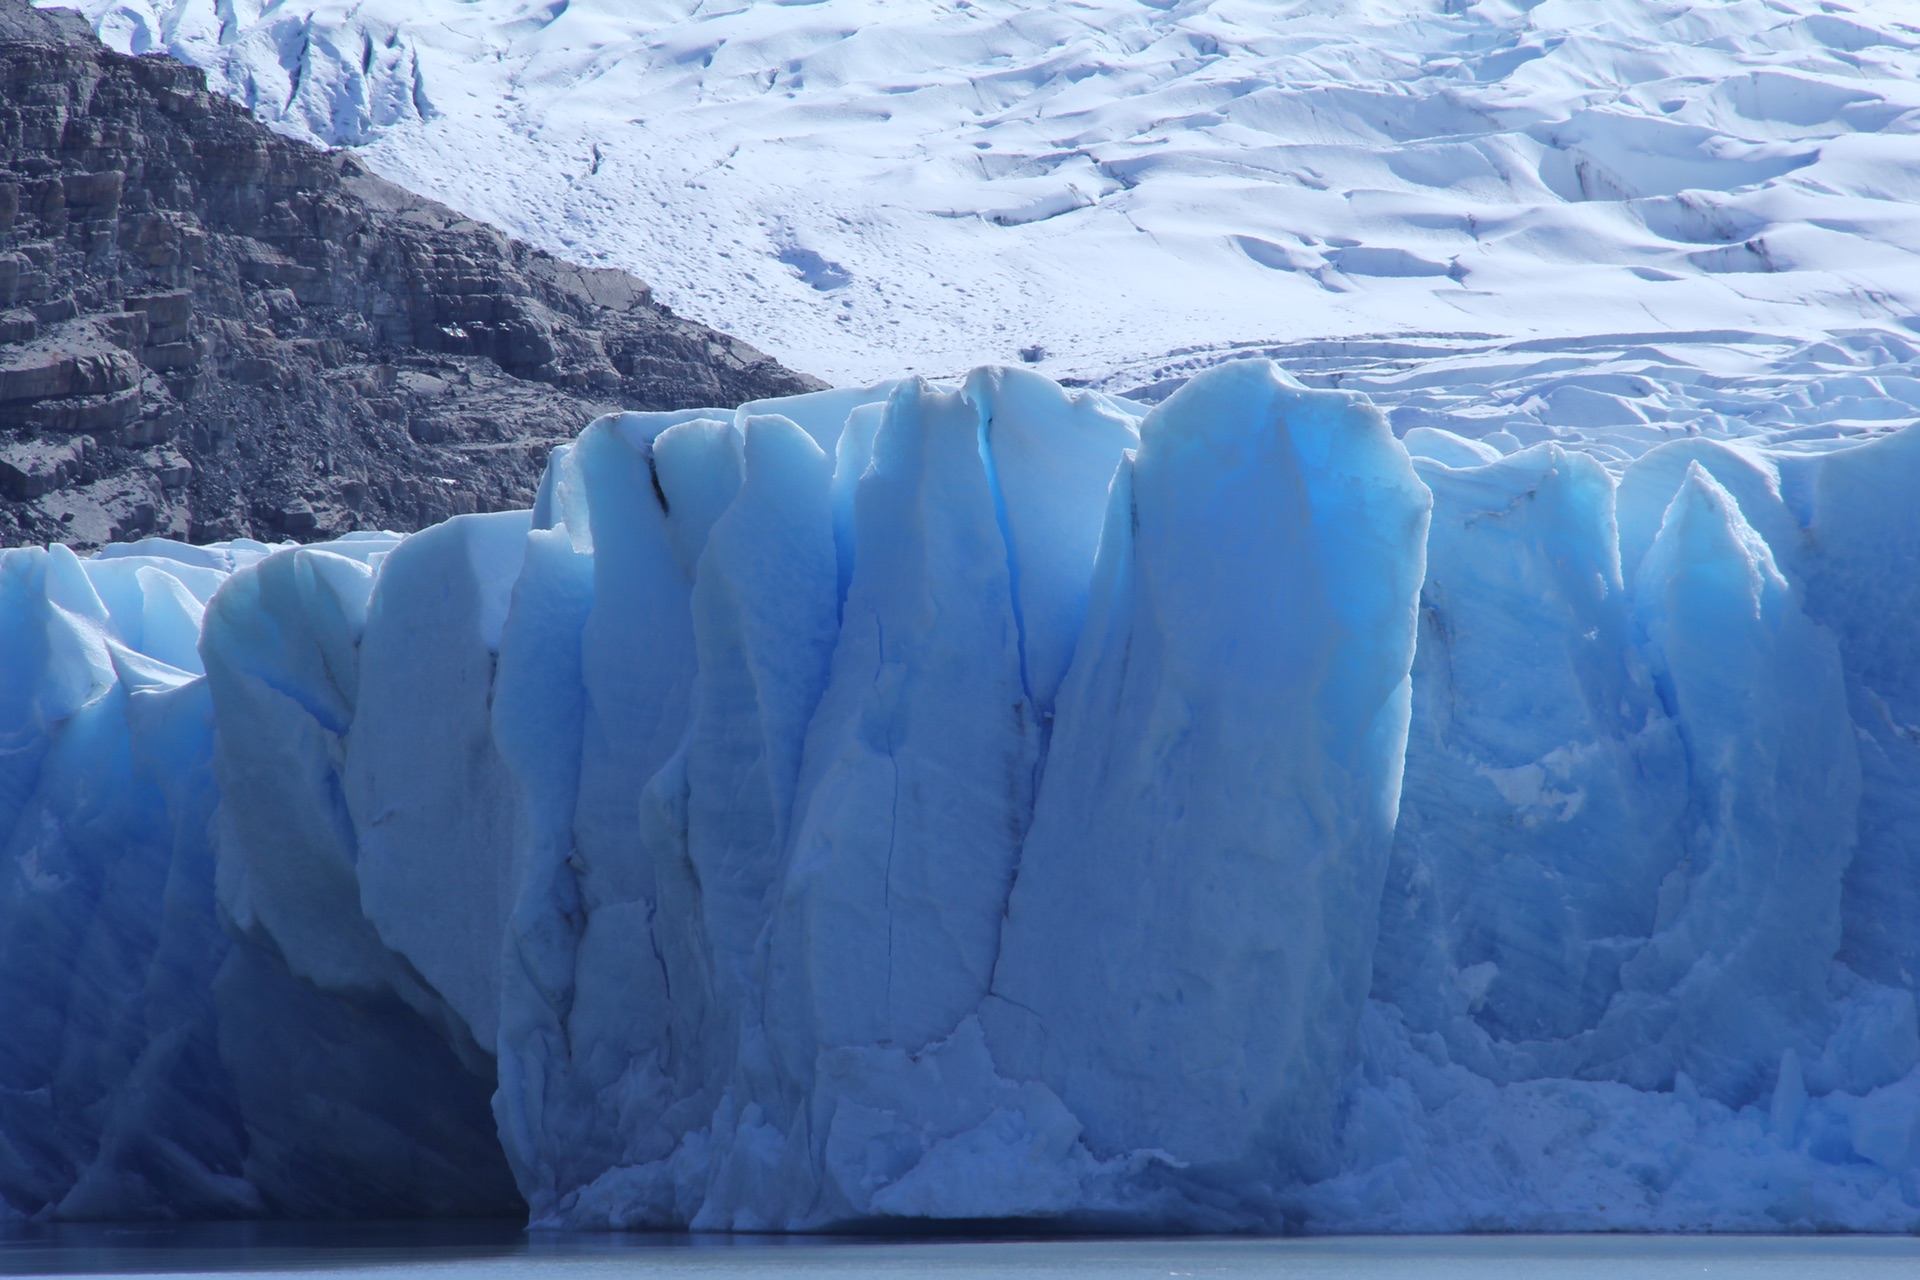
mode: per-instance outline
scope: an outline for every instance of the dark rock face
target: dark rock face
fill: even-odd
[[[235,537],[314,539],[358,528],[415,529],[455,513],[529,505],[549,448],[606,410],[723,406],[820,387],[748,346],[654,305],[644,284],[623,273],[574,267],[370,175],[350,156],[283,139],[205,88],[202,72],[162,57],[126,58],[101,47],[76,14],[0,0],[0,545],[62,541],[80,550],[153,533],[199,541]]]

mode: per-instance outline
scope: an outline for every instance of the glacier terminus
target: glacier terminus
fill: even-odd
[[[1920,427],[1811,438],[1681,436],[1630,450],[1400,429],[1357,392],[1306,388],[1266,360],[1204,370],[1153,407],[1005,367],[707,410],[602,417],[554,455],[532,511],[460,516],[414,535],[356,534],[318,546],[140,544],[0,551],[0,1218],[527,1215],[539,1227],[813,1231],[874,1222],[1003,1219],[1203,1231],[1915,1229],[1920,1210]]]

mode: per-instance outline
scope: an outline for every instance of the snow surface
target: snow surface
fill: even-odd
[[[498,1212],[522,1196],[536,1224],[575,1228],[817,1229],[856,1221],[1035,1217],[1206,1231],[1920,1228],[1920,678],[1909,640],[1920,625],[1920,427],[1808,442],[1679,438],[1624,462],[1550,441],[1508,452],[1430,427],[1399,437],[1362,395],[1303,387],[1266,361],[1209,368],[1152,408],[1004,367],[715,410],[606,416],[553,456],[535,511],[459,517],[413,536],[357,535],[315,548],[139,543],[80,560],[63,547],[0,552],[0,1206],[57,1217]]]
[[[1418,362],[1431,380],[1404,393],[1423,410],[1463,386],[1485,431],[1506,418],[1567,428],[1730,415],[1780,423],[1915,415],[1912,323],[1920,307],[1920,5],[1911,0],[1136,0],[775,3],[770,0],[75,0],[110,44],[136,52],[163,50],[208,68],[212,82],[291,134],[359,149],[374,170],[572,259],[631,269],[672,306],[836,383],[864,383],[905,369],[949,377],[982,360],[1018,362],[1122,392],[1251,346],[1368,339],[1329,353],[1331,371]],[[1785,396],[1740,407],[1714,383],[1783,343]],[[1792,351],[1854,329],[1902,338],[1893,348],[1860,345]],[[1495,362],[1447,356],[1516,339],[1536,344]],[[1596,367],[1590,340],[1610,337],[1621,358]],[[1480,397],[1482,378],[1512,395]]]

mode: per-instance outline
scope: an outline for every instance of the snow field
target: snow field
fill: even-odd
[[[1590,338],[1663,332],[1679,375],[1717,332],[1793,344],[1852,329],[1907,336],[1920,305],[1920,7],[1907,0],[1732,0],[1722,3],[1473,0],[1149,0],[765,3],[455,0],[79,0],[109,44],[182,57],[279,129],[361,152],[374,170],[569,258],[631,269],[672,306],[838,384],[866,383],[904,369],[952,377],[984,358],[1097,382],[1188,349],[1369,338],[1421,345],[1420,336],[1535,340],[1580,360]],[[1554,422],[1585,425],[1571,405]]]

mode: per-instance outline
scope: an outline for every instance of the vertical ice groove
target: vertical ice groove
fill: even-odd
[[[987,486],[991,495],[995,520],[1001,534],[1009,584],[1009,596],[1019,655],[1020,679],[1023,694],[1032,702],[1033,689],[1028,670],[1028,643],[1021,591],[1021,571],[1019,554],[1011,532],[1005,495],[998,472],[991,437],[993,411],[990,403],[975,402],[979,418],[977,445]]]
[[[738,497],[714,528],[700,563],[692,603],[700,657],[689,751],[690,838],[705,894],[723,894],[707,908],[725,921],[713,940],[734,973],[735,999],[745,999],[750,963],[778,878],[805,729],[824,687],[837,625],[832,615],[834,562],[827,457],[806,433],[786,417],[756,415],[746,421],[746,472]]]
[[[1472,468],[1415,463],[1434,495],[1413,680],[1413,715],[1394,847],[1382,907],[1374,989],[1421,1029],[1447,1030],[1458,1054],[1478,1054],[1480,1037],[1522,1042],[1561,1040],[1594,1026],[1617,988],[1617,970],[1635,940],[1647,937],[1661,880],[1679,858],[1685,765],[1676,732],[1633,641],[1631,602],[1620,581],[1614,539],[1614,485],[1593,459],[1548,444]]]
[[[1664,914],[1654,937],[1622,970],[1623,993],[1609,1019],[1633,1025],[1633,1041],[1659,1040],[1703,1091],[1735,1105],[1753,1101],[1769,1086],[1783,1053],[1814,1057],[1831,1031],[1830,969],[1841,942],[1842,883],[1855,844],[1860,772],[1837,646],[1831,632],[1806,618],[1799,597],[1731,494],[1698,462],[1691,462],[1636,577],[1634,608],[1649,641],[1657,681],[1676,718],[1687,753],[1689,787],[1684,900]],[[1656,995],[1672,1000],[1671,1028],[1659,1037],[1643,1022]]]
[[[886,401],[861,404],[850,412],[835,444],[832,486],[834,533],[837,561],[837,608],[843,613],[852,578],[855,558],[855,503],[858,486],[871,461],[874,438],[886,413]]]
[[[1331,1154],[1330,1114],[1368,978],[1373,929],[1406,730],[1408,675],[1430,497],[1377,412],[1343,394],[1305,392],[1261,362],[1205,372],[1146,417],[1127,485],[1115,484],[1090,613],[1057,717],[1054,741],[1008,918],[994,989],[1035,1015],[1039,1074],[1086,1126],[1086,1142],[1098,1155],[1152,1148],[1215,1167],[1325,1168]],[[998,1018],[996,1056],[1020,1059],[1019,1022]]]
[[[578,551],[569,528],[530,531],[502,637],[491,701],[493,736],[512,787],[517,823],[513,841],[512,896],[502,959],[498,1044],[499,1087],[494,1104],[503,1148],[536,1215],[544,1213],[566,1174],[543,1143],[542,1131],[564,1124],[546,1111],[548,1064],[567,1057],[564,1037],[573,999],[578,939],[582,925],[572,828],[584,729],[581,638],[594,590],[591,557]]]
[[[558,485],[564,515],[571,540],[576,519],[590,527],[591,587],[560,611],[586,607],[579,633],[577,784],[547,800],[549,828],[513,911],[516,938],[537,969],[515,974],[516,1002],[502,1019],[502,1110],[544,1122],[530,1126],[531,1147],[515,1151],[515,1164],[536,1221],[547,1219],[568,1196],[623,1168],[648,1169],[674,1149],[686,1127],[662,1114],[680,1088],[668,1055],[674,1014],[661,969],[657,878],[641,824],[672,779],[665,769],[680,761],[697,661],[690,603],[693,573],[709,532],[739,485],[740,448],[729,410],[610,415],[595,422],[576,441]],[[656,474],[667,502],[655,500]]]
[[[744,421],[744,474],[732,501],[713,524],[698,561],[690,603],[697,659],[686,735],[678,752],[650,785],[642,813],[641,837],[655,868],[657,894],[652,935],[669,1011],[670,1104],[686,1128],[708,1123],[742,1055],[757,1059],[762,1037],[765,927],[781,876],[787,823],[806,725],[824,685],[834,639],[834,559],[827,456],[803,429],[783,416],[753,415]]]
[[[946,1034],[979,1002],[991,963],[1006,884],[1026,818],[1035,741],[1033,716],[1021,682],[1006,553],[979,447],[979,415],[960,393],[907,382],[893,393],[855,497],[856,555],[830,680],[810,727],[794,817],[790,867],[776,939],[782,970],[804,981],[820,1045],[891,1044],[913,1049]]]
[[[1069,392],[1030,370],[985,367],[968,375],[963,392],[981,415],[981,446],[1009,564],[1010,592],[1019,633],[1023,678],[1029,697],[1044,717],[1050,714],[1085,613],[1088,585],[1110,484],[1122,453],[1138,444],[1137,416],[1121,403],[1090,392]]]

